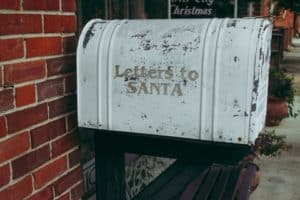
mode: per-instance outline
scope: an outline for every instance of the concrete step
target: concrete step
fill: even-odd
[[[280,68],[284,69],[288,72],[296,75],[300,77],[300,62],[296,62],[293,60],[285,60],[284,62],[280,63]]]
[[[293,59],[297,59],[297,57],[299,61],[300,59],[300,49],[296,49],[298,50],[286,51],[284,51],[283,54],[284,59],[290,58],[291,57]]]
[[[292,41],[292,45],[296,47],[300,47],[300,38],[293,38]]]
[[[282,64],[284,65],[280,65],[280,68],[284,69],[289,72],[292,73],[299,75],[300,75],[300,67],[298,66],[290,65],[286,65]]]
[[[291,52],[285,51],[283,54],[282,64],[287,64],[300,65],[300,52]]]
[[[291,65],[284,65],[282,64],[281,63],[280,68],[284,69],[288,72],[294,74],[298,76],[300,76],[300,66],[298,65],[299,66]]]
[[[295,46],[291,46],[287,52],[293,52],[300,53],[300,47]]]

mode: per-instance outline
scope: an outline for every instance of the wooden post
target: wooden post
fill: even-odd
[[[96,164],[96,194],[97,200],[116,200],[125,199],[125,165],[124,152],[118,149],[112,144],[107,144],[108,141],[100,134],[95,133],[95,148],[96,156],[95,154]]]

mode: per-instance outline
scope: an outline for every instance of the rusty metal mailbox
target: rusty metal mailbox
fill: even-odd
[[[201,140],[243,144],[252,144],[263,127],[265,121],[268,83],[268,74],[272,26],[269,20],[258,18],[247,18],[243,19],[188,19],[166,20],[121,20],[105,21],[98,19],[90,21],[83,30],[80,37],[77,50],[78,118],[80,127],[118,131]]]

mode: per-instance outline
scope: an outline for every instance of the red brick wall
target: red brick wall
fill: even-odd
[[[79,137],[76,124],[75,65],[75,56],[77,23],[76,10],[76,0],[0,0],[0,199],[12,200],[25,199],[77,199],[81,197],[83,188],[82,177],[82,170],[79,160]]]

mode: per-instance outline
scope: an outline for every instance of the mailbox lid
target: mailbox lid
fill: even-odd
[[[263,126],[266,109],[268,64],[271,33],[271,23],[266,19],[182,19],[180,20],[119,20],[110,21],[94,20],[88,23],[81,34],[78,46],[77,58],[78,64],[78,114],[79,126],[93,128],[157,135],[246,144],[252,143]]]

